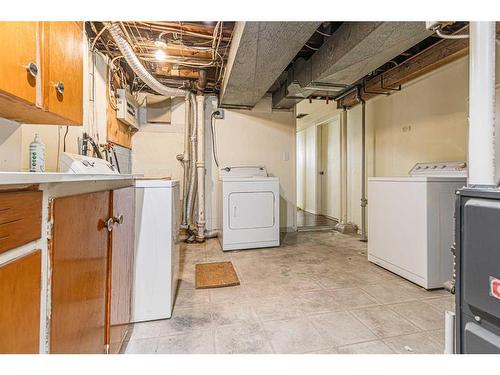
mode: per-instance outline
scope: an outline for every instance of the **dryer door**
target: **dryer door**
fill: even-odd
[[[274,194],[270,191],[263,191],[259,192],[234,192],[229,194],[229,212],[227,213],[229,218],[229,229],[248,229],[269,228],[275,226],[275,213]]]

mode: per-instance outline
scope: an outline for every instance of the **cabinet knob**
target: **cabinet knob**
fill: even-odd
[[[38,74],[38,68],[36,64],[32,62],[30,62],[27,66],[26,64],[26,69],[28,72],[32,77],[36,77]]]
[[[64,88],[64,83],[62,81],[58,81],[54,86],[55,87],[57,92],[62,95],[64,92],[65,86]]]
[[[113,218],[107,218],[109,219],[105,220],[104,225],[107,229],[109,233],[110,232],[113,230],[113,226],[114,222]]]
[[[121,224],[119,225],[123,224],[124,220],[124,216],[122,214],[118,215],[119,216],[113,218],[113,221],[116,223]]]

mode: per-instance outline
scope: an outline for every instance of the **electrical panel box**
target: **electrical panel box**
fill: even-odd
[[[116,89],[117,104],[117,108],[116,113],[117,119],[128,125],[135,130],[138,130],[139,126],[138,119],[138,103],[133,97],[130,92],[124,89]]]

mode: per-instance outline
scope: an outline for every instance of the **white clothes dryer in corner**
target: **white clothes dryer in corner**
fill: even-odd
[[[248,249],[279,246],[280,242],[279,227],[279,179],[275,177],[269,177],[265,167],[227,167],[220,170],[218,189],[219,201],[219,240],[223,251],[242,249]]]

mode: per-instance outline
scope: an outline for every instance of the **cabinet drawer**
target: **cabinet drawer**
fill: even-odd
[[[30,242],[41,237],[42,192],[13,192],[9,193],[0,193],[0,253]]]

